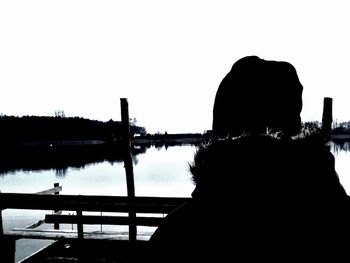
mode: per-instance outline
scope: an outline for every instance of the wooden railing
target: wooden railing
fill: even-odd
[[[189,198],[171,197],[135,197],[133,198],[121,196],[111,196],[57,195],[30,194],[10,193],[0,193],[0,209],[18,209],[41,210],[76,211],[76,215],[52,214],[45,215],[45,223],[72,224],[76,224],[78,231],[78,238],[84,238],[82,225],[87,224],[91,224],[128,225],[133,224],[143,226],[158,226],[163,217],[155,216],[137,216],[133,219],[128,216],[105,216],[83,215],[83,212],[112,212],[127,213],[150,214],[160,214],[165,215],[183,203],[189,200]],[[16,232],[10,231],[8,235],[15,235]],[[4,236],[6,233],[2,233]]]
[[[158,226],[164,218],[165,215],[183,203],[189,200],[189,198],[174,197],[135,197],[131,198],[126,196],[95,196],[50,194],[56,193],[62,189],[60,185],[52,189],[34,194],[12,193],[0,193],[0,211],[6,209],[51,210],[57,211],[54,214],[45,214],[45,218],[26,227],[22,228],[14,228],[4,231],[2,224],[4,222],[0,222],[0,238],[1,250],[6,252],[1,255],[2,262],[14,262],[15,244],[16,240],[24,238],[29,239],[49,239],[53,240],[64,239],[75,239],[79,240],[86,239],[123,240],[134,241],[138,240],[143,241],[148,240],[149,234],[140,233],[132,231],[125,232],[117,231],[107,233],[95,231],[91,233],[84,231],[84,225],[132,225],[134,230],[138,226]],[[60,224],[75,224],[77,231],[72,231],[63,230],[57,227]],[[105,215],[90,215],[85,212],[118,212],[117,216]],[[56,227],[48,230],[37,230],[36,228],[43,224],[54,224]],[[63,214],[67,211],[74,211],[75,214]],[[125,216],[119,214],[125,212]]]

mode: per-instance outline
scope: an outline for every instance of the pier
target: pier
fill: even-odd
[[[0,193],[0,209],[54,210],[54,213],[46,214],[44,219],[34,223],[29,227],[12,229],[5,232],[1,229],[0,237],[2,250],[1,255],[1,262],[14,262],[15,250],[15,242],[20,239],[42,239],[55,240],[56,242],[29,258],[22,261],[23,263],[32,262],[50,262],[47,257],[56,257],[62,260],[67,253],[67,261],[59,262],[69,262],[73,258],[78,259],[87,255],[96,257],[96,263],[107,257],[114,258],[126,253],[125,246],[133,246],[137,249],[144,249],[152,232],[137,231],[138,226],[158,226],[167,213],[188,200],[188,198],[158,197],[135,197],[131,198],[123,196],[93,196],[50,194],[46,192],[33,194]],[[84,225],[111,225],[128,226],[136,231],[108,232],[101,231],[85,232]],[[85,212],[115,212],[125,214],[120,216],[100,215],[89,215]],[[76,224],[77,231],[60,230],[60,224]],[[35,230],[41,224],[52,224],[52,230]],[[75,214],[62,214],[62,211],[73,211]],[[123,257],[135,255],[133,251]],[[123,247],[120,252],[117,247]],[[108,251],[107,247],[114,248]],[[88,247],[93,247],[91,251]],[[81,255],[80,251],[85,251]]]

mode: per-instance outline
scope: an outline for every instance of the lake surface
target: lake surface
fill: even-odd
[[[117,161],[103,161],[85,165],[79,168],[70,167],[62,169],[28,170],[27,171],[19,170],[11,171],[0,174],[0,188],[1,192],[26,193],[33,193],[48,189],[53,187],[54,183],[59,183],[63,188],[60,194],[93,195],[109,195],[126,196],[127,194],[125,170],[123,162]],[[159,147],[150,147],[144,153],[133,156],[133,161],[135,185],[135,192],[136,196],[165,196],[190,197],[194,188],[188,168],[188,163],[192,161],[196,148],[194,145],[181,145],[183,146]],[[340,180],[348,194],[350,194],[350,142],[344,141],[339,144],[332,144],[331,149],[336,159],[336,169],[339,175]],[[52,211],[34,211],[7,209],[3,211],[3,223],[5,231],[10,228],[19,227],[23,228],[37,220],[42,219],[46,213],[52,213]],[[20,240],[16,242],[16,263],[47,243],[48,241]]]
[[[105,161],[101,162],[88,164],[81,168],[54,169],[29,171],[20,171],[10,172],[0,175],[0,191],[6,192],[35,193],[47,189],[52,188],[55,182],[60,184],[63,188],[60,194],[101,195],[111,195],[126,196],[127,194],[125,170],[123,162],[115,162]],[[193,188],[188,170],[188,162],[192,160],[195,149],[195,146],[190,146],[155,147],[149,148],[145,154],[140,154],[133,157],[133,161],[135,185],[135,195],[140,196],[189,196]]]

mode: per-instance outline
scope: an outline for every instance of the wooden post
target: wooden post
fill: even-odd
[[[83,211],[79,210],[77,212],[76,210],[77,216],[77,225],[78,239],[81,240],[84,238],[83,224],[82,221],[82,212]]]
[[[322,125],[322,131],[325,143],[327,143],[331,140],[331,136],[332,122],[333,121],[332,116],[332,98],[328,97],[325,97],[324,99],[323,106]]]
[[[1,206],[0,208],[0,237],[1,239],[4,233],[3,228],[2,210]],[[0,193],[1,195],[1,190]]]
[[[5,237],[4,233],[3,224],[2,212],[2,208],[0,208],[0,255],[1,262],[8,263],[14,263],[15,261],[16,243],[16,239],[9,237]],[[1,190],[0,193],[1,195]]]
[[[1,207],[0,210],[0,239],[2,237],[4,233],[3,228],[2,212],[2,211]]]
[[[122,142],[124,162],[124,166],[126,171],[127,181],[127,188],[128,196],[130,197],[135,197],[134,180],[133,168],[131,152],[130,133],[129,118],[128,107],[128,103],[126,98],[121,98],[121,110],[122,132]]]
[[[59,229],[59,223],[54,223],[54,229],[57,230]],[[57,187],[59,187],[59,183],[54,183],[54,188]],[[54,212],[56,215],[59,211],[60,210],[54,210]],[[60,194],[59,193],[59,191],[53,193],[56,195]]]
[[[124,165],[126,173],[127,189],[128,197],[131,199],[135,198],[134,180],[133,168],[131,151],[130,132],[129,119],[128,102],[126,98],[120,98],[121,107],[121,111],[122,133],[122,146],[124,162]],[[132,223],[129,226],[129,241],[135,241],[136,239],[137,231],[136,224]],[[135,212],[129,212],[130,222],[135,222],[136,214]]]

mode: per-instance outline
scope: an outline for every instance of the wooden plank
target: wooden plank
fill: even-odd
[[[131,199],[127,197],[115,196],[94,196],[72,195],[45,195],[29,194],[7,193],[0,193],[0,209],[5,209],[9,208],[16,209],[27,209],[50,210],[58,210],[75,211],[80,210],[84,211],[125,212],[148,213],[168,213],[186,201],[190,200],[190,198],[174,197],[135,197]]]
[[[68,240],[73,240],[78,239],[78,233],[75,231],[53,230],[39,230],[20,228],[13,228],[6,233],[5,237],[16,239],[22,238],[31,239],[37,239],[56,240],[64,238]],[[110,232],[104,231],[97,231],[93,232],[84,232],[84,239],[93,240],[129,240],[129,233],[120,231],[121,232],[111,231]],[[147,241],[149,239],[153,232],[137,232],[137,240]]]
[[[34,263],[62,262],[66,263],[71,262],[100,262],[98,263],[107,262],[141,262],[145,260],[139,260],[149,250],[149,243],[141,240],[133,243],[123,240],[68,240],[58,240],[21,262],[22,263]]]
[[[59,186],[46,190],[35,193],[41,195],[55,194],[61,191],[62,191],[62,186]]]
[[[5,236],[9,236],[13,237],[17,239],[23,238],[34,239],[53,239],[53,240],[61,238],[74,239],[76,239],[78,236],[76,231],[52,230],[42,230],[34,229],[18,228],[15,228],[8,230],[5,235]]]
[[[26,225],[26,229],[32,229],[36,228],[45,223],[45,220],[38,220],[38,221],[27,226]]]
[[[79,221],[79,219],[76,215],[45,215],[45,222],[48,223],[72,224],[76,224],[80,222],[83,224],[100,225],[129,225],[131,222],[139,226],[157,226],[165,219],[162,217],[141,217],[131,218],[127,216],[97,216],[85,215],[81,217]]]

